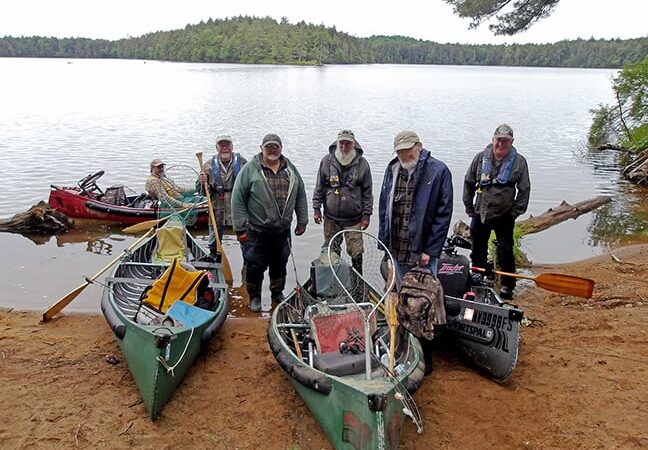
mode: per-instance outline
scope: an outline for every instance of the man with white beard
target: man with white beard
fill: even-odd
[[[328,244],[333,235],[342,230],[349,229],[363,230],[368,227],[373,208],[372,177],[369,165],[363,155],[363,149],[356,140],[353,132],[349,130],[343,130],[338,133],[337,140],[330,145],[328,153],[321,161],[316,179],[316,184],[313,196],[314,220],[317,224],[322,223],[322,216],[321,207],[324,207],[324,232],[325,246]],[[346,237],[347,252],[351,258],[353,267],[362,274],[362,261],[363,245],[362,236],[358,233],[349,233]],[[341,238],[332,244],[332,250],[339,255],[341,251]]]
[[[379,203],[379,238],[389,249],[396,261],[395,268],[398,287],[404,275],[412,268],[416,266],[428,267],[436,275],[438,262],[450,224],[453,206],[453,190],[451,174],[447,166],[432,156],[428,150],[424,149],[417,134],[409,130],[403,130],[394,137],[394,151],[397,156],[389,163],[384,176]]]
[[[290,252],[290,231],[293,215],[297,216],[297,224],[294,230],[296,236],[302,235],[305,231],[308,220],[307,199],[303,181],[295,166],[282,154],[283,146],[279,136],[271,133],[264,137],[261,144],[261,152],[242,168],[234,184],[232,195],[232,210],[233,228],[242,247],[243,258],[246,265],[246,286],[250,299],[250,310],[258,313],[261,309],[261,292],[265,269],[269,271],[271,297],[273,302],[283,301],[283,291],[286,280],[286,267]]]
[[[415,131],[405,130],[398,133],[394,139],[394,151],[397,156],[389,163],[384,176],[379,203],[379,238],[389,249],[395,260],[396,281],[399,291],[404,276],[408,271],[416,266],[428,268],[436,276],[438,262],[450,224],[453,206],[453,189],[450,171],[444,163],[431,156],[430,152],[423,148],[421,141]],[[426,375],[432,372],[431,342],[419,335],[423,349]]]

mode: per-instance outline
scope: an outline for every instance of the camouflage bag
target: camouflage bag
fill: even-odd
[[[401,283],[397,308],[398,321],[410,332],[417,337],[431,340],[434,336],[434,326],[446,324],[443,288],[439,281],[432,273],[429,268],[415,267],[406,273]]]

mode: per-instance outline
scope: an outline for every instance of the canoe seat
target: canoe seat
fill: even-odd
[[[366,365],[365,360],[365,353],[360,353],[356,354],[348,353],[343,354],[338,351],[315,355],[313,359],[313,366],[317,369],[328,374],[336,376],[346,376],[364,373]],[[377,363],[373,357],[371,363],[372,369],[377,368]]]

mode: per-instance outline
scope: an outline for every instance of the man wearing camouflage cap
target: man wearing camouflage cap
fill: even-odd
[[[473,266],[485,268],[487,264],[487,249],[491,231],[494,231],[497,239],[497,265],[503,271],[512,273],[516,270],[514,252],[514,227],[516,218],[527,211],[530,193],[530,182],[527,163],[524,157],[518,153],[513,144],[513,130],[508,124],[502,124],[496,128],[491,143],[475,156],[465,175],[463,193],[463,201],[466,212],[471,219],[471,231],[472,249],[471,258]],[[511,299],[516,282],[515,278],[503,276],[501,281],[502,285],[500,295],[503,299]]]

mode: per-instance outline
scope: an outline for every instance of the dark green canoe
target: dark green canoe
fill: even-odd
[[[323,336],[313,336],[319,328],[312,325],[319,322],[319,317],[339,317],[363,307],[364,315],[374,307],[372,303],[353,303],[331,304],[306,294],[312,285],[309,280],[302,289],[294,292],[274,310],[268,330],[269,344],[275,357],[290,381],[327,435],[332,444],[338,449],[397,449],[403,422],[413,416],[422,432],[422,423],[411,397],[423,381],[424,373],[423,355],[418,339],[401,329],[397,335],[395,376],[390,376],[383,363],[387,363],[389,348],[389,331],[384,319],[379,313],[372,334],[370,377],[367,377],[365,352],[358,353],[334,351],[318,353],[315,349],[322,346]],[[321,323],[322,335],[331,330],[330,324]],[[342,327],[354,328],[348,322]],[[322,310],[327,310],[330,315],[322,314]],[[358,334],[364,335],[362,328]]]
[[[202,293],[211,302],[200,300],[195,306],[178,300],[163,317],[155,317],[151,322],[140,313],[140,299],[143,291],[165,272],[170,263],[152,263],[152,256],[157,243],[157,236],[153,236],[121,261],[107,279],[101,303],[102,310],[107,321],[117,338],[131,373],[140,392],[151,419],[155,420],[180,383],[199,352],[210,340],[226,319],[228,311],[227,300],[227,290],[220,264],[200,261],[209,254],[184,228],[184,242],[187,250],[182,266],[191,270],[207,270],[209,278],[208,294]]]

